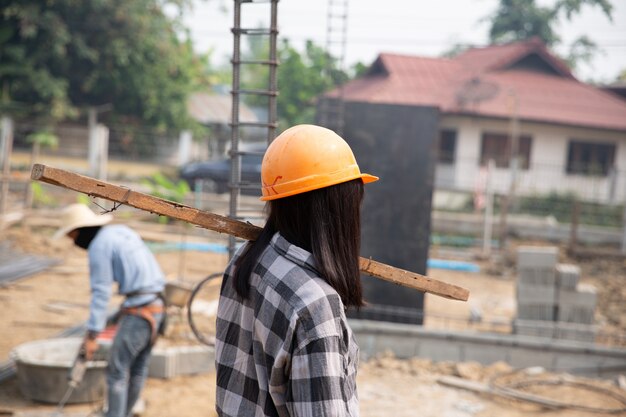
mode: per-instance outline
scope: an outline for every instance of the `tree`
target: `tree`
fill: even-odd
[[[552,47],[557,45],[562,41],[554,29],[560,17],[565,17],[568,21],[581,12],[582,6],[599,7],[611,21],[613,7],[608,0],[559,0],[551,7],[538,6],[534,0],[501,0],[496,12],[488,18],[491,22],[489,34],[491,43],[497,43],[526,40],[538,36],[547,46]],[[588,61],[598,49],[596,44],[584,35],[571,44],[569,53],[566,59],[572,66],[581,61]]]
[[[57,120],[77,114],[78,109],[107,104],[112,105],[112,115],[161,129],[180,128],[190,124],[186,109],[186,98],[198,82],[202,83],[207,61],[193,53],[190,41],[181,39],[179,18],[169,18],[163,11],[164,5],[174,3],[183,11],[185,0],[172,1],[160,0],[98,0],[90,1],[68,0],[7,0],[0,7],[0,79],[5,107],[14,108],[16,103],[27,105],[29,116],[38,116],[51,120]]]
[[[277,70],[277,74],[279,94],[277,100],[277,111],[279,118],[279,123],[284,127],[302,123],[313,123],[315,115],[315,99],[320,95],[352,78],[350,74],[338,68],[338,62],[322,48],[311,41],[307,41],[303,52],[298,51],[288,40],[284,40],[279,44],[277,53],[280,63]],[[262,89],[268,89],[268,67],[244,67],[242,74],[242,82],[247,88]],[[269,52],[269,45],[260,38],[252,38],[248,46],[247,59],[267,59]],[[267,103],[265,99],[257,96],[246,96],[246,104],[264,107]],[[363,64],[354,66],[353,72],[358,73],[364,70]]]

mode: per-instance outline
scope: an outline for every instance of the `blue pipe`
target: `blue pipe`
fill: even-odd
[[[428,259],[427,264],[427,268],[438,269],[453,270],[457,271],[470,272],[480,272],[480,267],[476,264],[467,262],[437,259]]]

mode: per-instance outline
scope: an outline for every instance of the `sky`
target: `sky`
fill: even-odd
[[[488,42],[489,23],[481,20],[495,12],[499,0],[384,0],[353,0],[348,2],[347,40],[345,60],[347,68],[359,61],[369,66],[380,52],[387,52],[423,56],[438,56],[456,43],[484,45]],[[582,35],[588,35],[601,49],[590,64],[582,64],[575,74],[580,80],[607,83],[614,81],[620,72],[626,69],[626,0],[611,0],[614,7],[612,23],[599,9],[584,6],[580,14],[570,21],[562,20],[555,29],[566,46]],[[227,63],[232,54],[233,40],[230,30],[233,25],[233,0],[193,0],[193,8],[184,19],[198,52],[214,51],[212,60],[214,64]],[[278,16],[279,38],[287,38],[299,50],[308,38],[321,46],[326,46],[328,0],[280,0],[278,4]],[[270,3],[251,3],[242,5],[242,27],[255,27],[268,24],[270,13]],[[538,4],[547,6],[554,4],[555,0],[537,0]],[[560,47],[556,52],[565,54],[568,48]],[[337,46],[330,50],[335,56],[339,51]]]

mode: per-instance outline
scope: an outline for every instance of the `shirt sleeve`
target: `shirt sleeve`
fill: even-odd
[[[344,358],[341,353],[339,336],[329,336],[313,340],[294,352],[290,370],[289,387],[290,391],[287,395],[287,408],[292,416],[304,416],[309,417],[326,416],[341,417],[353,415],[348,408],[354,394],[348,391],[355,385],[346,379],[353,376],[347,374],[344,364]]]
[[[90,315],[87,324],[87,330],[92,331],[99,332],[103,330],[106,324],[108,303],[111,297],[113,280],[112,257],[112,248],[104,242],[97,242],[100,244],[89,250],[89,259],[90,281],[91,292]]]

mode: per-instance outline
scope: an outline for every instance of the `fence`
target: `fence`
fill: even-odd
[[[566,167],[555,164],[535,164],[514,174],[509,169],[478,167],[462,159],[453,165],[438,165],[436,169],[433,224],[436,232],[440,226],[450,232],[456,222],[459,233],[483,237],[489,226],[494,236],[501,234],[502,227],[507,227],[509,232],[525,237],[569,242],[575,244],[599,244],[613,246],[623,246],[623,238],[626,192],[626,171],[611,168],[605,174],[587,175],[568,173]],[[465,220],[465,228],[457,225]]]
[[[493,167],[490,171],[486,165],[479,165],[476,159],[468,158],[457,158],[454,164],[437,164],[435,178],[435,185],[437,189],[448,190],[456,190],[480,194],[485,192],[489,183],[495,194],[506,194],[510,191],[513,175],[516,195],[525,196],[540,196],[552,193],[560,194],[574,194],[579,200],[592,201],[603,204],[622,204],[626,199],[626,170],[622,167],[611,166],[604,170],[573,171],[565,162],[561,164],[533,163],[527,168],[519,168],[514,172],[509,168]]]
[[[113,160],[157,163],[172,167],[187,159],[206,159],[209,155],[209,138],[198,138],[183,146],[180,133],[163,133],[152,129],[121,125],[110,125],[105,127],[108,133],[108,157]],[[78,124],[64,123],[55,127],[54,133],[58,138],[58,145],[41,149],[41,154],[84,159],[89,157],[89,127],[85,124]],[[14,123],[14,151],[30,152],[32,148],[29,137],[34,132],[46,129],[46,126],[31,122]],[[188,154],[186,158],[182,157],[181,152]]]

